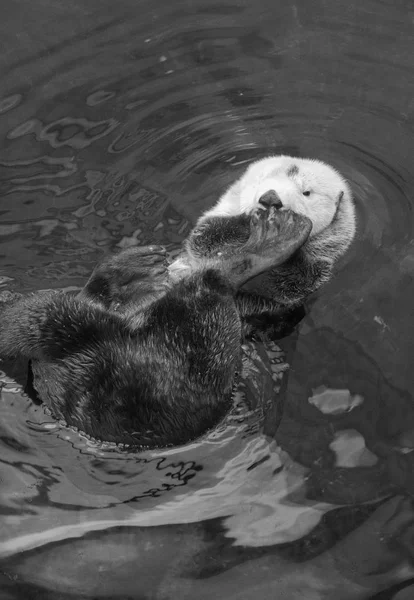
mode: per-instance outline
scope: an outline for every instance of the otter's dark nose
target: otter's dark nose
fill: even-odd
[[[273,190],[269,190],[259,198],[259,199],[258,203],[267,208],[274,207],[278,209],[282,208],[283,204],[280,198],[277,193]]]

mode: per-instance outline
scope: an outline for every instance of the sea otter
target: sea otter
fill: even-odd
[[[174,445],[196,438],[217,423],[229,407],[232,390],[241,361],[242,316],[246,313],[255,315],[269,308],[269,301],[238,301],[236,291],[250,278],[287,260],[308,238],[312,226],[308,218],[290,211],[280,211],[272,206],[259,208],[233,216],[207,218],[192,231],[185,245],[186,271],[182,278],[173,280],[168,274],[165,250],[161,247],[131,248],[105,259],[95,270],[83,290],[76,296],[61,292],[40,292],[5,303],[0,313],[0,356],[20,355],[32,360],[33,384],[39,397],[50,409],[55,417],[97,439],[141,448]]]
[[[214,216],[226,216],[242,214],[251,210],[259,205],[275,207],[282,211],[290,209],[309,218],[312,223],[312,230],[308,241],[291,257],[285,263],[250,281],[244,286],[242,290],[269,297],[287,307],[292,307],[302,304],[305,298],[330,279],[336,262],[346,251],[354,238],[356,229],[355,209],[350,188],[342,176],[332,167],[318,160],[279,155],[262,159],[251,164],[241,178],[237,180],[219,200],[212,209],[208,210],[198,221],[199,225]]]

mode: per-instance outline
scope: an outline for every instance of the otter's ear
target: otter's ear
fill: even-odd
[[[338,206],[339,205],[344,195],[344,191],[341,191],[339,194],[337,202]]]

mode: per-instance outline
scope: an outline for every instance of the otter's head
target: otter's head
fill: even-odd
[[[331,224],[336,215],[341,202],[351,199],[351,193],[348,185],[337,171],[320,161],[308,159],[301,159],[285,156],[279,156],[266,159],[253,164],[240,181],[240,208],[242,212],[247,212],[259,204],[267,207],[274,206],[282,210],[290,209],[295,212],[307,216],[313,224],[311,237],[315,236]]]

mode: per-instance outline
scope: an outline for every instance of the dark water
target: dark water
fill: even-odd
[[[21,392],[25,365],[3,365],[0,417],[0,600],[154,599],[339,600],[413,598],[414,558],[414,363],[413,127],[414,111],[414,8],[409,0],[222,1],[68,0],[6,0],[2,5],[1,33],[0,166],[0,289],[23,290],[79,287],[103,253],[136,244],[164,243],[173,254],[202,209],[209,207],[249,162],[275,152],[320,158],[338,167],[351,183],[358,207],[358,237],[336,277],[308,306],[309,312],[295,336],[280,343],[292,369],[281,379],[278,348],[246,346],[244,384],[240,387],[232,413],[217,430],[185,448],[134,455],[96,444],[56,423]]]

